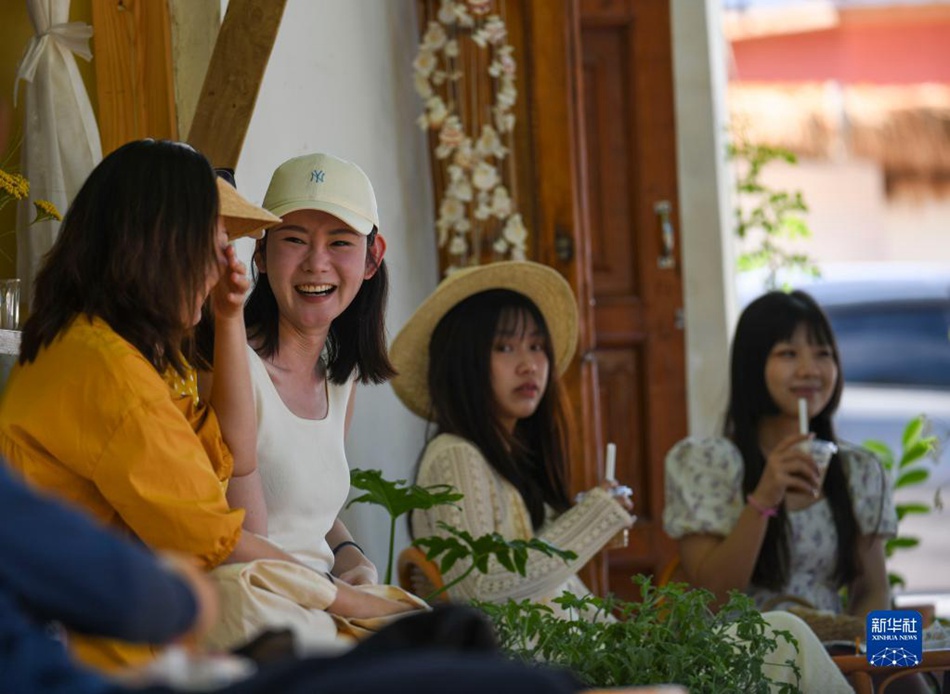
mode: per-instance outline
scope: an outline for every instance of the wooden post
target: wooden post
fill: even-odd
[[[172,71],[168,3],[149,0],[92,0],[96,81],[100,134],[104,156],[129,141],[145,137],[173,139],[178,138]]]
[[[187,141],[201,151],[216,166],[234,168],[237,164],[259,91],[262,78],[278,31],[286,0],[231,0],[215,45],[190,132]]]

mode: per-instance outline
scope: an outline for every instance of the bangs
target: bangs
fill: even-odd
[[[776,342],[785,341],[790,341],[800,326],[805,326],[808,344],[814,345],[835,347],[835,342],[830,326],[818,307],[810,305],[802,300],[794,294],[788,295],[791,300],[787,305],[786,310],[779,313],[775,318],[777,323]]]
[[[534,321],[536,334],[548,340],[549,336],[545,323],[539,311],[526,299],[515,304],[505,306],[500,309],[494,334],[501,336],[523,338],[527,335],[529,323]]]

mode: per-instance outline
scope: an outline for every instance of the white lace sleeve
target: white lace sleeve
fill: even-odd
[[[455,598],[494,601],[538,599],[549,594],[573,575],[616,533],[631,523],[630,516],[604,490],[596,489],[586,495],[582,502],[542,528],[538,536],[561,549],[574,551],[578,556],[570,562],[529,550],[525,577],[511,572],[495,562],[490,562],[488,574],[475,572],[451,590]],[[476,447],[461,439],[455,439],[451,445],[442,445],[437,438],[428,448],[420,465],[418,484],[450,484],[466,496],[455,506],[441,506],[413,516],[414,537],[444,533],[437,525],[438,520],[467,531],[475,537],[496,531],[508,539],[527,539],[532,534],[527,512],[520,495],[494,472]],[[464,572],[469,564],[463,560],[450,570],[445,578],[448,582]]]

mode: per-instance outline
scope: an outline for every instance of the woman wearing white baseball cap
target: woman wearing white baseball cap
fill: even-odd
[[[396,588],[377,586],[378,574],[338,517],[351,487],[343,443],[351,414],[355,383],[382,383],[395,374],[387,356],[384,315],[388,284],[384,258],[386,243],[380,234],[375,195],[368,177],[357,165],[328,154],[315,153],[297,157],[282,164],[273,175],[262,206],[282,218],[257,244],[253,258],[257,278],[245,308],[251,378],[257,418],[257,476],[232,480],[228,496],[233,506],[266,508],[266,517],[246,519],[244,527],[263,534],[308,567],[381,597],[406,601],[406,596]]]

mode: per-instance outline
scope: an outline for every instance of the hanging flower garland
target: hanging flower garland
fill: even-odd
[[[413,64],[415,88],[424,101],[424,113],[418,118],[419,127],[436,132],[437,142],[434,152],[443,169],[445,184],[437,215],[438,244],[453,259],[447,271],[478,262],[482,246],[490,246],[496,258],[525,259],[527,232],[521,216],[517,211],[510,191],[508,168],[504,165],[509,152],[508,142],[515,123],[513,109],[517,96],[515,81],[516,65],[504,21],[491,11],[495,0],[440,0],[440,7],[435,20],[429,22]],[[487,51],[490,101],[485,107],[462,103],[466,94],[478,94],[477,75],[465,75],[461,65],[459,40],[466,36],[480,50]],[[461,88],[466,78],[470,82],[465,93]],[[466,114],[474,122],[465,123]]]

